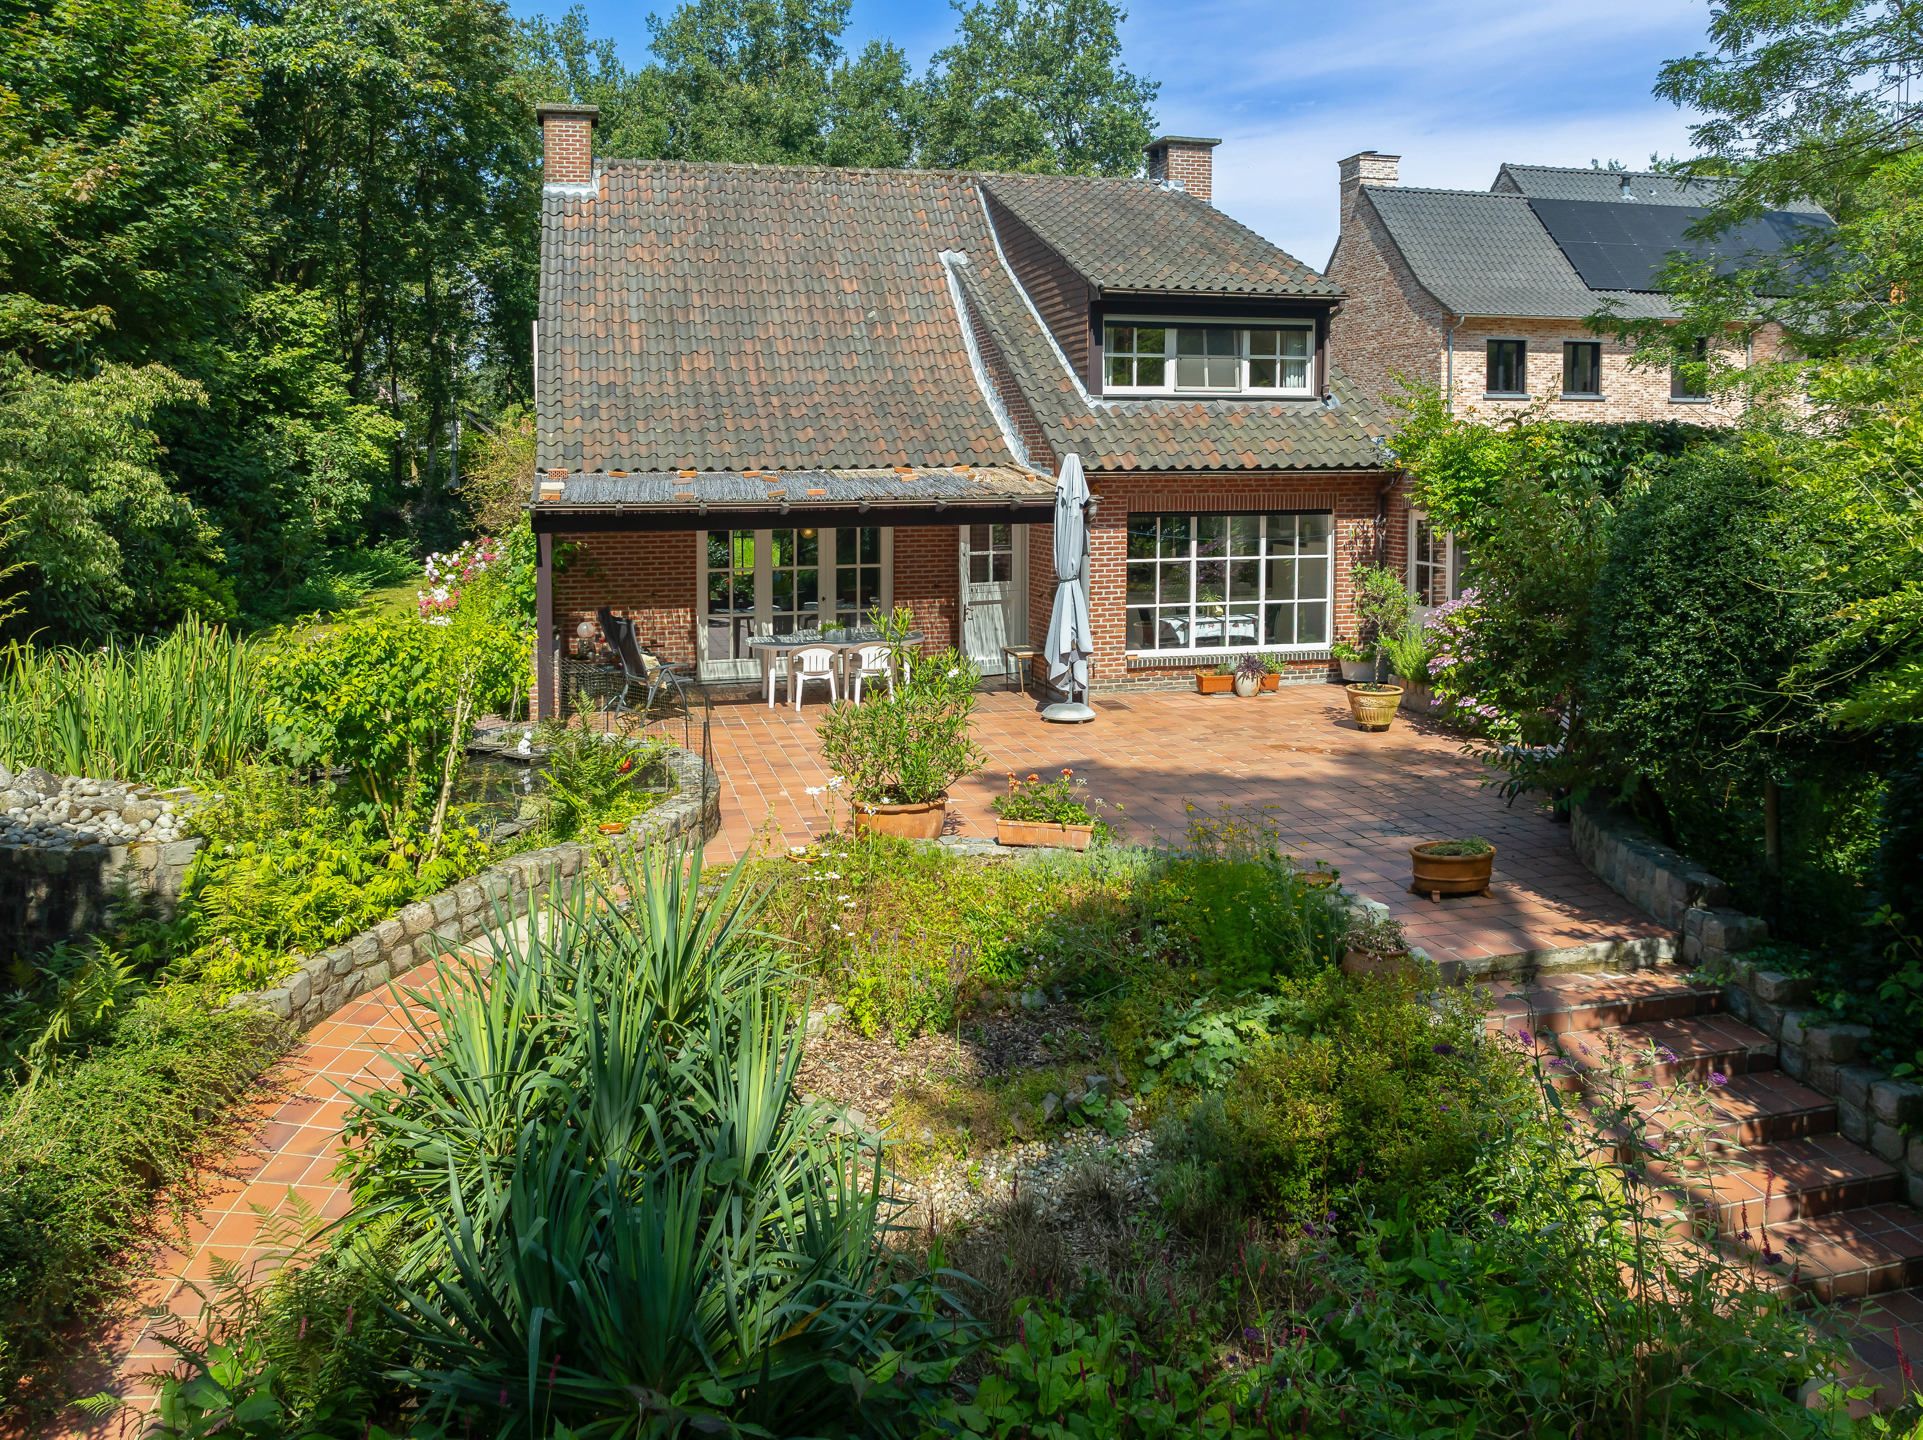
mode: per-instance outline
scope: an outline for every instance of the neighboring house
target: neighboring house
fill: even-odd
[[[1654,285],[1672,251],[1703,251],[1685,232],[1718,197],[1718,182],[1654,173],[1504,164],[1489,192],[1399,187],[1397,156],[1366,151],[1340,161],[1340,232],[1327,275],[1347,296],[1332,327],[1332,342],[1353,382],[1369,397],[1384,402],[1406,381],[1439,386],[1453,409],[1490,418],[1527,411],[1579,421],[1682,420],[1713,424],[1735,419],[1737,401],[1709,398],[1687,375],[1630,368],[1630,346],[1587,329],[1585,319],[1606,308],[1626,318],[1673,318],[1674,306]],[[1411,514],[1407,546],[1410,581],[1425,604],[1439,603],[1459,591],[1460,564],[1451,541]],[[1804,226],[1830,224],[1820,208],[1804,206],[1767,214],[1720,238],[1713,251],[1720,258],[1780,251]],[[1771,358],[1781,345],[1780,332],[1768,326],[1751,341],[1732,336],[1721,358],[1734,366]]]
[[[998,674],[1005,644],[1040,644],[1051,611],[1053,478],[1064,455],[1079,454],[1097,500],[1090,527],[1096,687],[1178,682],[1196,665],[1247,652],[1281,652],[1304,678],[1328,674],[1328,643],[1349,629],[1348,566],[1358,536],[1403,533],[1394,480],[1368,416],[1329,358],[1337,287],[1209,205],[1213,140],[1166,137],[1149,148],[1149,179],[1111,179],[596,160],[590,106],[541,110],[546,155],[536,369],[541,710],[556,707],[556,653],[602,605],[633,619],[644,645],[717,681],[756,674],[749,636],[857,620],[872,607],[909,607],[931,646],[956,644]]]

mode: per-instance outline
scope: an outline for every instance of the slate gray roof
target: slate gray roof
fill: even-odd
[[[983,291],[977,324],[990,323],[1022,386],[1010,407],[1031,407],[1057,455],[1078,448],[1090,469],[1375,469],[1385,464],[1354,409],[1329,410],[1315,401],[1089,401],[1076,387],[998,256],[979,187],[1006,179],[957,173],[609,161],[596,192],[545,191],[536,385],[538,468],[567,476],[565,495],[659,496],[659,503],[760,477],[747,472],[870,472],[899,465],[929,472],[1023,468],[979,374],[950,273]],[[1055,185],[1075,192],[1075,214],[1104,194],[1178,252],[1189,234],[1225,235],[1225,224],[1268,252],[1269,284],[1300,266],[1190,196],[1139,181],[1014,179],[1031,200]],[[671,486],[686,470],[701,482],[686,489]],[[630,473],[594,481],[592,471]]]
[[[1524,318],[1584,318],[1609,303],[1624,318],[1670,318],[1677,312],[1666,297],[1655,293],[1589,290],[1521,194],[1365,185],[1360,194],[1374,207],[1419,282],[1448,310],[1459,315]]]
[[[1661,172],[1618,171],[1505,163],[1501,166],[1491,190],[1539,199],[1617,201],[1622,198],[1622,183],[1626,178],[1635,203],[1706,208],[1720,201],[1733,182],[1712,177],[1693,177]],[[1801,199],[1775,208],[1796,213],[1823,214],[1819,205]]]
[[[956,268],[972,319],[1003,358],[1054,453],[1076,452],[1091,471],[1160,471],[1259,470],[1364,471],[1384,468],[1389,462],[1374,438],[1384,432],[1383,416],[1336,372],[1333,376],[1334,406],[1315,399],[1258,401],[1186,399],[1126,400],[1089,397],[1029,310],[1008,271],[993,257]]]
[[[983,176],[985,188],[1096,289],[1110,291],[1287,296],[1341,296],[1340,288],[1205,201],[1147,180],[1017,175]]]

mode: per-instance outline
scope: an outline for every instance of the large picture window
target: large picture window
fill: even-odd
[[[1314,394],[1314,330],[1312,322],[1247,325],[1117,321],[1104,326],[1105,393],[1150,395],[1186,393],[1305,397]]]
[[[704,609],[697,644],[702,673],[709,678],[740,678],[758,673],[758,662],[747,642],[752,636],[861,623],[871,609],[891,605],[892,531],[878,527],[796,528],[761,530],[712,530],[699,533],[699,592]]]
[[[1250,649],[1313,649],[1329,643],[1333,524],[1329,513],[1230,514],[1136,514],[1129,517],[1126,578],[1127,646],[1131,652],[1185,652]]]

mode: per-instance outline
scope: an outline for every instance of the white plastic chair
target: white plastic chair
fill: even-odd
[[[785,677],[787,672],[783,662],[783,656],[778,652],[768,651],[763,654],[762,659],[764,670],[766,701],[769,708],[774,708],[776,703],[775,696],[777,680]]]
[[[831,647],[817,646],[797,650],[790,653],[788,687],[793,706],[798,712],[802,707],[807,683],[811,681],[826,681],[831,702],[839,699],[839,687],[837,677],[837,651]]]
[[[855,703],[860,704],[863,696],[864,680],[885,676],[891,698],[896,691],[889,648],[884,645],[861,646],[850,654],[849,691]]]

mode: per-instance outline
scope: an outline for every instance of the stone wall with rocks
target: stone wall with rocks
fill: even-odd
[[[450,949],[477,940],[501,923],[520,918],[559,886],[581,875],[587,866],[591,846],[570,842],[510,857],[436,895],[408,905],[389,918],[339,944],[303,959],[295,970],[269,989],[238,997],[232,1003],[259,1004],[306,1030],[354,999]],[[662,760],[673,783],[671,793],[612,842],[631,849],[686,835],[705,841],[719,831],[719,778],[699,755],[677,748],[665,751]]]
[[[1840,1022],[1810,1007],[1814,982],[1755,962],[1746,954],[1769,937],[1766,921],[1731,907],[1729,887],[1717,877],[1655,841],[1619,813],[1577,807],[1572,824],[1572,843],[1584,864],[1626,898],[1681,932],[1684,959],[1706,975],[1722,980],[1728,1013],[1773,1039],[1782,1071],[1837,1102],[1841,1133],[1901,1169],[1908,1202],[1923,1208],[1923,1083],[1897,1079],[1860,1062],[1872,1034],[1870,1027]]]
[[[34,767],[15,773],[0,767],[0,958],[12,958],[96,930],[106,922],[108,907],[120,896],[169,908],[178,896],[187,867],[202,842],[186,833],[185,813],[197,798],[189,791],[54,774]]]

